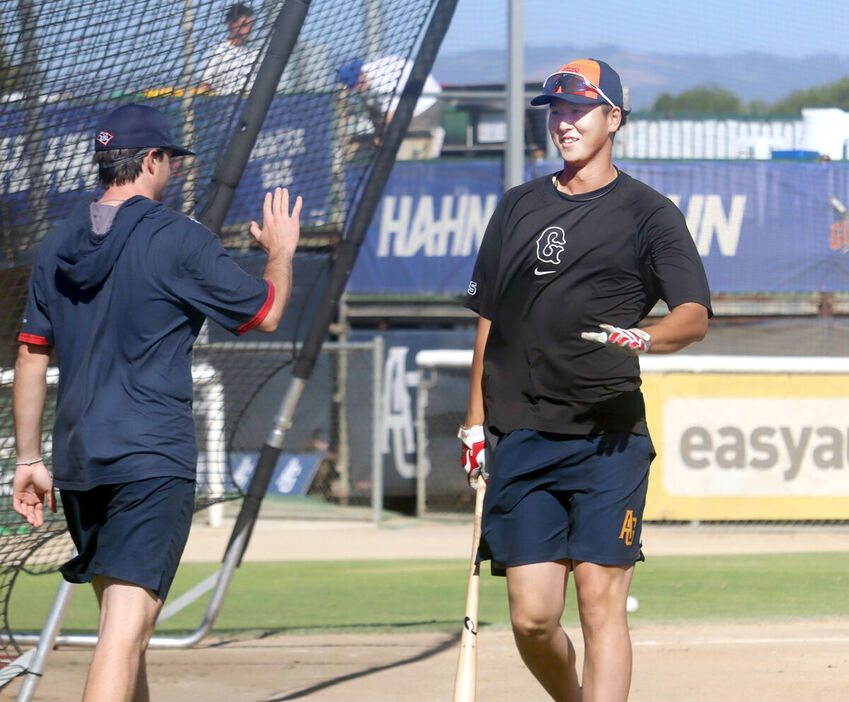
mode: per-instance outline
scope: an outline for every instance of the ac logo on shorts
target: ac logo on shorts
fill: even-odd
[[[618,538],[625,541],[626,545],[630,546],[633,545],[638,520],[634,515],[632,510],[627,510],[623,522],[621,531]]]

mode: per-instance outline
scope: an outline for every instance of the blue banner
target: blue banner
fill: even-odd
[[[502,191],[503,170],[500,162],[485,161],[464,163],[428,162],[396,162],[351,276],[348,288],[350,292],[418,294],[455,293],[465,290],[484,231]]]
[[[282,495],[297,495],[301,496],[306,494],[321,462],[325,458],[324,454],[312,453],[282,453],[278,458],[268,489],[268,493]],[[259,452],[230,452],[228,456],[229,470],[223,476],[223,491],[230,494],[238,489],[243,492],[247,490],[259,458]],[[206,453],[200,452],[198,460],[198,482],[201,488],[210,490],[210,478]]]
[[[671,198],[682,211],[703,259],[713,293],[767,293],[834,292],[849,290],[849,163],[824,163],[685,161],[643,162],[621,162],[619,167]],[[461,294],[466,288],[485,228],[502,192],[502,163],[495,161],[396,162],[347,288],[353,293],[410,295]],[[27,140],[23,107],[0,111],[0,223],[6,232],[26,232],[37,205],[46,206],[49,220],[60,219],[85,190],[94,189],[95,172],[89,160],[93,124],[112,105],[70,105],[63,103],[42,105],[42,119],[48,127],[35,143]],[[275,96],[224,224],[237,227],[260,216],[263,192],[280,184],[305,197],[304,222],[322,225],[331,218],[333,191],[331,173],[332,122],[331,103],[326,96]],[[221,147],[229,139],[230,115],[242,108],[234,98],[214,97],[194,101],[193,142],[198,148],[196,184],[208,183]],[[165,194],[166,203],[179,208],[185,196],[204,201],[200,185],[185,191],[191,172],[182,168],[174,173]],[[155,100],[175,126],[184,123],[180,100]],[[559,162],[528,165],[526,179],[558,170]],[[351,198],[360,172],[353,163],[345,167]],[[47,186],[41,190],[32,178]]]
[[[34,115],[21,106],[7,106],[0,110],[0,223],[5,231],[26,230],[41,195],[46,193],[47,218],[52,223],[62,219],[85,192],[97,189],[97,170],[91,162],[95,124],[119,103],[73,104],[64,103],[46,104]],[[264,193],[278,186],[288,187],[292,193],[305,195],[302,221],[321,225],[327,221],[331,207],[332,100],[325,95],[276,96],[272,101],[223,225],[243,226],[248,221],[261,219]],[[198,152],[192,164],[187,161],[176,164],[162,200],[179,210],[187,197],[203,207],[214,170],[236,126],[233,116],[241,111],[244,102],[233,96],[206,96],[193,99],[190,123],[179,99],[165,98],[144,101],[166,113],[175,141]],[[36,134],[31,122],[39,116],[45,130]]]
[[[714,162],[623,162],[620,168],[671,198],[686,216],[688,226],[703,259],[713,293],[776,293],[849,291],[849,163]],[[466,289],[486,224],[501,194],[502,168],[499,162],[452,163],[448,162],[423,163],[397,162],[367,236],[348,288],[352,293],[415,294],[460,294]],[[559,163],[537,164],[527,177],[558,170]]]

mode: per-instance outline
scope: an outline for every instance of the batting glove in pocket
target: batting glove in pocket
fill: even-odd
[[[477,476],[481,476],[488,482],[489,474],[486,469],[486,436],[482,425],[475,425],[470,427],[460,427],[458,437],[463,444],[462,457],[462,465],[467,475],[467,481],[470,487],[476,488]]]
[[[648,351],[651,345],[651,337],[649,333],[637,328],[624,329],[607,324],[600,324],[601,332],[582,332],[581,336],[583,339],[599,343],[609,348],[628,355],[636,356]]]

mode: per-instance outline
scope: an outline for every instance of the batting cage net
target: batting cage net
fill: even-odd
[[[200,461],[197,507],[241,496],[279,401],[282,386],[323,292],[334,255],[381,149],[385,130],[394,113],[436,4],[435,0],[257,1],[252,6],[220,0],[145,0],[107,5],[67,0],[24,0],[0,5],[0,273],[5,303],[0,311],[0,494],[0,599],[5,607],[18,573],[51,571],[70,554],[61,507],[41,529],[30,530],[10,508],[15,457],[11,391],[19,327],[26,300],[29,271],[37,246],[73,205],[98,189],[91,158],[97,121],[118,105],[139,101],[165,112],[177,142],[196,153],[177,162],[162,200],[207,224],[217,183],[228,168],[234,191],[215,227],[227,247],[245,269],[261,275],[265,257],[253,244],[248,222],[261,219],[264,193],[280,185],[303,197],[301,244],[296,255],[293,296],[283,323],[273,336],[234,338],[212,323],[200,332],[193,367]],[[305,395],[305,410],[284,443],[276,483],[286,495],[319,491],[323,498],[349,501],[364,493],[362,471],[371,471],[370,451],[339,447],[339,429],[348,423],[332,400],[351,377],[366,407],[372,394],[369,349],[336,349],[318,361],[316,388]],[[230,144],[245,131],[245,111],[254,90],[268,93],[270,102],[244,169],[234,175]],[[51,362],[42,449],[48,468],[51,461],[51,427],[58,375]],[[10,636],[6,609],[2,610],[0,655],[13,656],[19,651]],[[368,435],[369,420],[358,424],[358,431]],[[340,469],[334,462],[341,452],[346,462]],[[286,474],[294,455],[301,463]],[[370,80],[359,79],[365,66]]]
[[[652,466],[645,518],[653,521],[799,525],[813,522],[845,525],[849,515],[849,493],[846,419],[849,409],[849,63],[842,33],[849,22],[849,4],[832,0],[801,4],[780,0],[765,14],[754,0],[718,3],[710,14],[697,4],[668,2],[627,3],[614,0],[593,3],[593,18],[574,22],[577,5],[549,0],[523,4],[525,97],[537,95],[543,80],[565,63],[584,56],[604,60],[620,74],[629,115],[612,148],[617,167],[669,197],[683,213],[706,268],[715,315],[705,340],[665,359],[652,355],[640,359],[649,425],[658,455]],[[475,333],[470,324],[464,334],[430,343],[408,336],[387,346],[410,346],[407,369],[417,378],[409,393],[416,413],[416,448],[405,456],[424,477],[416,488],[419,513],[469,513],[474,492],[457,486],[457,427],[466,417],[470,353]],[[476,15],[477,1],[460,4],[434,71],[441,81],[469,86],[487,77],[498,86],[508,80],[508,3]],[[527,155],[538,149],[525,172],[525,179],[555,173],[564,164],[547,131],[547,109],[526,109]],[[464,119],[459,105],[450,115],[460,128],[450,130],[445,142],[454,150],[493,147],[495,105],[485,120]],[[487,173],[466,171],[463,186],[448,192],[457,199]],[[415,360],[420,349],[435,353],[423,366]],[[476,189],[480,204],[498,187]],[[472,71],[487,56],[486,71]]]

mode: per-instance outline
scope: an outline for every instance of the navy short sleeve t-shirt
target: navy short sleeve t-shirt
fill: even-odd
[[[199,223],[155,201],[135,196],[122,205],[105,236],[93,233],[88,201],[82,204],[46,238],[37,251],[30,280],[29,297],[18,341],[56,347],[60,372],[53,440],[53,468],[56,487],[84,491],[98,485],[169,476],[195,478],[197,455],[192,405],[191,348],[206,316],[237,335],[249,330],[265,319],[275,297],[272,283],[245,273],[225,251],[216,236]]]
[[[661,298],[672,308],[687,301],[703,304],[711,315],[709,290],[704,268],[682,214],[669,199],[621,171],[615,180],[600,190],[572,197],[558,192],[549,175],[509,190],[498,204],[485,233],[464,304],[492,323],[484,355],[484,395],[488,426],[499,434],[521,429],[583,435],[607,431],[647,432],[637,359],[581,338],[582,331],[595,331],[601,322],[625,328],[635,327]]]

